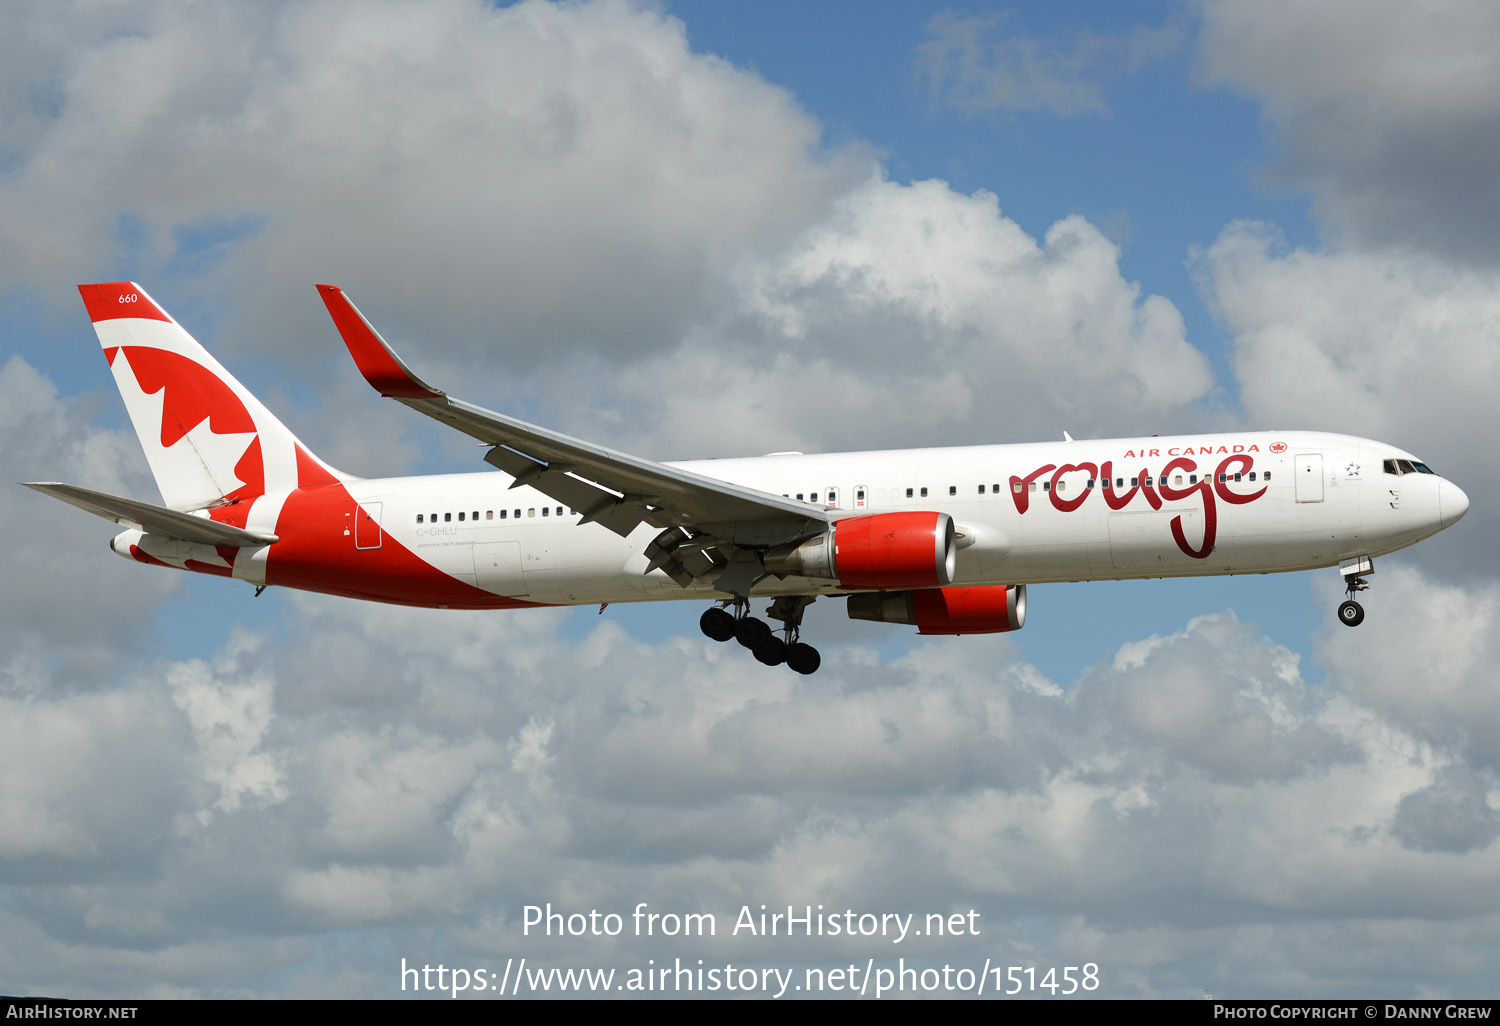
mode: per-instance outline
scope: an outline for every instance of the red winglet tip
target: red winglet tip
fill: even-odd
[[[135,283],[126,282],[80,284],[78,288],[92,322],[96,323],[107,320],[125,318],[151,319],[170,322],[171,318]]]
[[[412,373],[379,336],[339,287],[327,285],[317,285],[320,295],[357,367],[368,383],[383,396],[395,398],[430,399],[442,398],[444,394],[425,385]]]

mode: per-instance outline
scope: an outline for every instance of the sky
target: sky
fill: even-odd
[[[1277,428],[1343,431],[1408,448],[1468,492],[1472,510],[1457,528],[1378,563],[1359,630],[1336,623],[1337,573],[1032,587],[1026,629],[1008,636],[927,638],[814,605],[803,631],[824,653],[821,672],[804,679],[702,638],[693,603],[486,614],[384,607],[133,566],[105,551],[112,527],[15,485],[0,490],[0,521],[16,540],[0,614],[0,993],[88,997],[401,996],[401,965],[636,969],[673,962],[803,970],[848,965],[1098,967],[1098,997],[1440,997],[1500,995],[1500,571],[1493,387],[1500,371],[1500,10],[1488,3],[1253,0],[1056,4],[524,1],[22,4],[0,44],[0,460],[9,481],[58,480],[155,501],[157,493],[74,288],[78,282],[136,279],[329,463],[361,476],[484,470],[472,442],[373,394],[353,371],[312,285],[339,283],[423,376],[476,403],[655,459]],[[975,912],[977,935],[785,939],[730,934],[739,909],[766,907],[925,915]],[[622,936],[537,936],[525,907],[624,915]],[[641,902],[656,911],[716,915],[716,937],[635,937],[628,914]]]

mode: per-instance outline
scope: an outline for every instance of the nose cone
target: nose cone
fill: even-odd
[[[1439,486],[1439,510],[1441,527],[1445,529],[1453,525],[1465,515],[1469,507],[1469,500],[1466,494],[1457,486],[1444,479]]]

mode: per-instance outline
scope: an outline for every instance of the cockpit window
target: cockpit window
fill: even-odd
[[[1414,473],[1430,474],[1436,476],[1435,472],[1423,463],[1405,459],[1388,459],[1383,461],[1383,469],[1386,474],[1400,475]]]

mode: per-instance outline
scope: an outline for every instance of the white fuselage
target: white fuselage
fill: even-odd
[[[1307,432],[1261,432],[1162,438],[1080,441],[708,460],[673,464],[700,474],[801,500],[840,516],[916,510],[947,512],[961,535],[955,586],[1274,572],[1332,566],[1352,557],[1380,555],[1413,544],[1455,521],[1468,506],[1462,491],[1434,473],[1385,474],[1384,461],[1411,456],[1383,443],[1342,435]],[[716,597],[710,574],[684,589],[659,569],[647,574],[644,548],[660,530],[644,524],[624,539],[527,487],[511,488],[508,476],[495,472],[351,481],[347,490],[367,518],[362,539],[346,524],[344,544],[372,554],[394,541],[443,574],[491,593],[545,605]],[[770,575],[756,583],[754,594],[840,594],[837,581]],[[255,580],[258,563],[246,560],[233,576]]]

